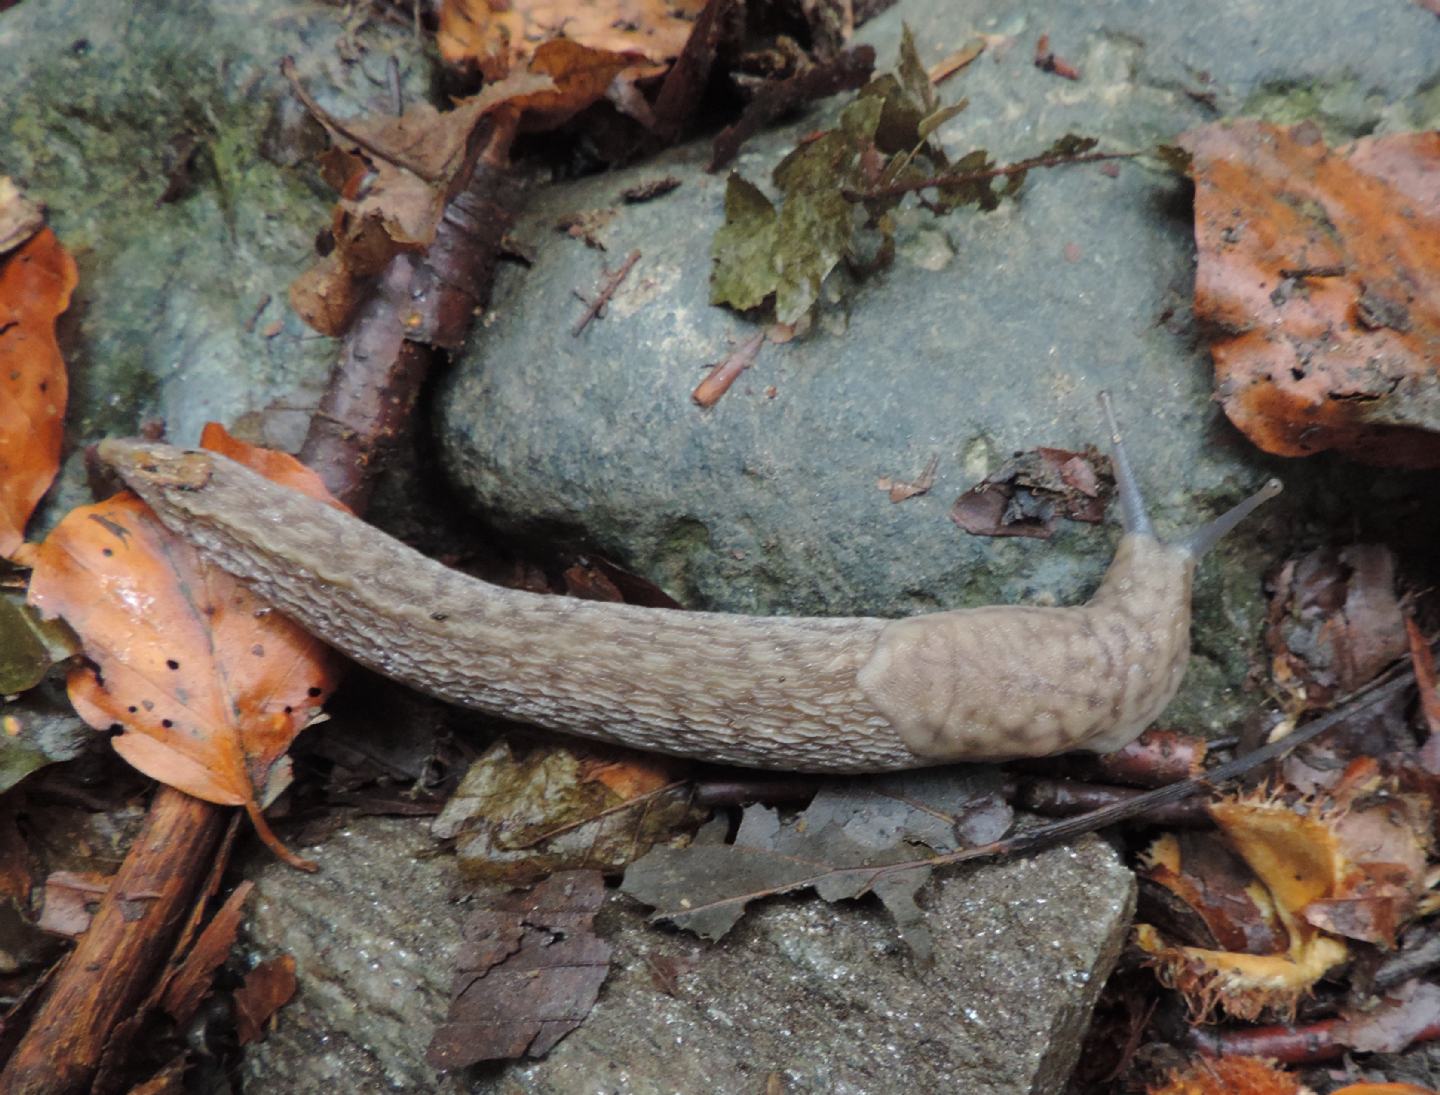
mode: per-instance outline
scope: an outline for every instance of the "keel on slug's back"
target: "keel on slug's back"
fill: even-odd
[[[1188,659],[1191,579],[1198,556],[1280,487],[1277,481],[1179,543],[1164,544],[1153,535],[1107,398],[1101,396],[1110,430],[1126,535],[1092,600],[1072,608],[1000,606],[942,612],[908,619],[764,617],[668,610],[536,594],[499,587],[448,569],[352,516],[277,485],[219,455],[138,442],[104,441],[99,453],[174,531],[325,641],[370,668],[451,702],[538,725],[656,751],[754,767],[815,772],[885,771],[955,761],[1038,756],[1078,749],[1109,751],[1134,739],[1174,696]]]

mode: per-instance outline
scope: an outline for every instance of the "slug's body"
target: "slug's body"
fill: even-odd
[[[760,617],[665,610],[539,595],[497,587],[444,567],[346,513],[286,489],[219,455],[145,443],[108,441],[100,453],[172,529],[326,642],[373,669],[450,702],[554,729],[708,761],[804,772],[872,772],[944,763],[1045,755],[1076,749],[1110,751],[1135,738],[1175,695],[1188,658],[1189,602],[1194,560],[1209,544],[1279,487],[1275,483],[1180,546],[1163,545],[1150,532],[1120,448],[1116,460],[1128,531],[1093,600],[1075,608],[991,607],[938,613],[906,619]]]

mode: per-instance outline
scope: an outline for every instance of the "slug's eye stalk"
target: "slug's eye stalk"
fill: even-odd
[[[1197,559],[1204,555],[1222,538],[1260,505],[1282,492],[1283,484],[1277,478],[1271,478],[1256,492],[1221,515],[1192,533],[1176,545],[1192,558]]]
[[[1109,430],[1115,479],[1122,506],[1122,519],[1125,532],[1155,538],[1134,473],[1126,452],[1108,391],[1100,391],[1099,400]],[[1262,504],[1282,492],[1283,484],[1272,477],[1254,494],[1177,543],[1174,547],[1190,558],[1199,559],[1246,517]]]
[[[1112,454],[1112,464],[1122,507],[1122,519],[1124,531],[1128,534],[1132,533],[1154,538],[1153,530],[1146,511],[1141,493],[1128,457],[1113,409],[1109,392],[1102,390],[1099,394],[1099,401],[1104,414],[1109,432]]]

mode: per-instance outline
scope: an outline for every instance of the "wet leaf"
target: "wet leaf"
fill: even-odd
[[[8,790],[30,774],[49,764],[71,760],[81,755],[91,743],[93,732],[65,705],[51,702],[39,692],[32,692],[20,703],[9,705],[0,719],[0,794]]]
[[[759,188],[733,172],[728,178],[725,199],[725,222],[717,231],[713,242],[710,304],[727,305],[739,311],[747,311],[761,305],[777,288],[779,277],[775,264],[778,219],[774,207]]]
[[[865,869],[916,859],[920,844],[939,853],[1000,838],[1013,818],[998,792],[993,771],[981,769],[962,778],[925,772],[825,786],[795,820],[786,823],[775,810],[757,804],[746,808],[733,844],[699,838],[687,848],[657,847],[627,869],[621,890],[656,909],[651,919],[664,920],[709,939],[720,939],[740,919],[747,904],[759,896],[812,886],[824,900],[833,902],[874,892],[894,918],[901,935],[919,959],[927,960],[933,950],[929,930],[913,898],[930,876],[928,867],[881,873]]]
[[[1229,418],[1265,451],[1294,457],[1334,449],[1367,463],[1424,467],[1440,466],[1440,422],[1420,394],[1434,386],[1440,353],[1440,133],[1395,133],[1329,149],[1311,122],[1287,129],[1249,120],[1198,129],[1182,136],[1181,143],[1194,159],[1196,237],[1200,252],[1196,286],[1196,314],[1214,330],[1211,343],[1219,395]]]
[[[263,1040],[270,1020],[278,1010],[292,999],[298,987],[295,958],[290,955],[281,955],[261,962],[247,973],[241,986],[235,991],[233,999],[237,1036],[240,1045],[249,1045]]]
[[[75,263],[51,230],[45,227],[12,252],[0,258],[0,556],[12,557],[23,542],[24,528],[41,497],[46,493],[58,468],[68,387],[67,373],[55,337],[55,319],[67,309],[77,278]]]
[[[690,805],[688,791],[678,784],[662,759],[636,757],[626,763],[600,762],[563,746],[540,747],[519,758],[503,740],[476,759],[431,827],[439,839],[454,839],[461,869],[470,878],[529,884],[557,870],[584,867],[619,868],[683,827],[693,824],[705,816]]]
[[[0,256],[4,256],[19,246],[40,230],[44,224],[44,209],[40,204],[26,197],[10,177],[0,174]]]
[[[11,695],[27,691],[38,684],[53,665],[76,652],[78,648],[64,626],[56,621],[46,621],[32,608],[24,604],[24,596],[13,590],[0,590],[0,694]]]
[[[1335,696],[1353,691],[1370,681],[1408,648],[1405,625],[1395,587],[1395,559],[1384,545],[1356,544],[1338,550],[1327,546],[1285,563],[1275,581],[1266,634],[1271,651],[1271,668],[1275,679],[1307,707],[1323,707]]]
[[[122,728],[113,741],[116,751],[143,773],[209,802],[245,806],[262,837],[280,854],[296,862],[273,837],[259,812],[268,787],[275,791],[289,781],[285,753],[296,734],[311,721],[334,686],[334,658],[322,644],[266,606],[226,573],[203,562],[193,548],[170,533],[134,495],[124,492],[104,502],[73,510],[40,546],[28,596],[46,615],[62,615],[82,640],[89,663],[71,672],[68,690],[78,713],[96,729]],[[218,431],[207,429],[206,446],[274,472],[278,461],[284,472],[271,477],[321,497],[324,490],[310,471],[289,458],[256,452]]]
[[[594,935],[591,924],[606,894],[602,876],[596,871],[566,871],[552,876],[529,893],[501,897],[470,915],[463,928],[449,1013],[430,1043],[426,1059],[435,1068],[454,1069],[487,1060],[542,1056],[585,1020],[608,973],[612,945]]]

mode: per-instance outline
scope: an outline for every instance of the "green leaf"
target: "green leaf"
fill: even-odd
[[[710,302],[715,305],[727,305],[741,311],[747,311],[760,305],[777,289],[778,277],[775,260],[777,244],[777,216],[774,206],[757,187],[733,172],[728,178],[725,199],[726,221],[716,233],[712,245],[712,262]]]
[[[902,37],[900,42],[897,69],[900,81],[908,97],[919,106],[923,115],[932,113],[938,104],[938,97],[921,60],[908,24],[902,23]]]
[[[38,684],[53,664],[68,657],[79,649],[67,627],[58,620],[44,622],[36,611],[23,603],[23,594],[6,591],[0,595],[0,694],[10,695],[26,691]]]
[[[925,140],[940,126],[966,109],[969,104],[968,99],[963,99],[953,105],[939,108],[922,119],[918,124],[918,135],[921,140]]]

